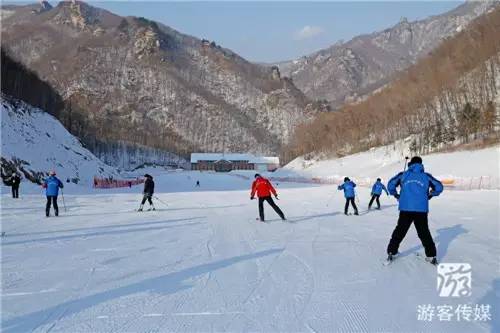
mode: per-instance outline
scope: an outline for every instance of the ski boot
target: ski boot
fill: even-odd
[[[354,215],[359,215],[358,211],[356,211],[355,210]]]
[[[425,260],[431,264],[437,266],[438,264],[437,258],[435,257],[426,257]]]
[[[140,205],[139,210],[138,208],[138,212],[142,212],[143,210],[143,205]]]
[[[387,263],[391,263],[397,258],[398,254],[397,252],[397,254],[393,254],[389,253],[387,259],[386,258]]]

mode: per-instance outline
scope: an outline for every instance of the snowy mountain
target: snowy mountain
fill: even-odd
[[[57,119],[40,109],[31,106],[23,102],[2,96],[1,101],[1,159],[2,175],[8,175],[15,169],[26,178],[35,181],[39,180],[51,170],[55,170],[59,178],[65,181],[69,179],[78,184],[92,184],[93,176],[107,177],[111,176],[117,177],[118,173],[115,169],[105,164],[94,155],[82,146],[81,142],[67,131]]]
[[[322,155],[326,158],[349,155],[376,147],[387,145],[410,137],[412,141],[410,147],[413,154],[426,154],[480,141],[479,148],[500,142],[500,41],[498,37],[500,33],[500,5],[473,21],[462,31],[444,41],[428,55],[399,74],[386,86],[362,101],[344,105],[338,112],[322,113],[312,121],[297,127],[289,152],[289,160],[294,157],[309,154]]]
[[[336,108],[347,102],[355,101],[379,88],[390,81],[391,75],[409,66],[427,54],[447,38],[454,35],[467,27],[468,23],[497,5],[499,1],[469,1],[455,9],[442,15],[433,16],[423,20],[411,22],[404,18],[397,24],[392,27],[382,31],[356,37],[349,41],[338,43],[328,48],[292,61],[279,63],[279,67],[283,76],[291,77],[294,83],[309,97],[315,99],[325,99],[331,102]]]
[[[37,5],[2,7],[2,44],[16,60],[20,61],[54,87],[64,99],[65,103],[57,116],[70,132],[81,138],[94,153],[98,145],[125,142],[165,150],[186,157],[190,151],[246,151],[258,153],[277,153],[282,145],[287,142],[295,126],[311,117],[317,110],[311,101],[287,79],[281,78],[278,69],[250,63],[233,52],[212,42],[183,34],[159,23],[136,17],[122,17],[79,1],[61,1],[56,7],[39,12]]]

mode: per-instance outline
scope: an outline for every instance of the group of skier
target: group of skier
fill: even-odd
[[[416,156],[410,160],[407,170],[399,173],[389,180],[387,189],[379,177],[373,185],[371,192],[371,197],[368,207],[369,211],[375,200],[377,204],[377,210],[381,208],[379,200],[383,190],[388,195],[394,196],[399,202],[399,218],[391,237],[387,249],[387,262],[392,262],[398,255],[399,246],[406,235],[412,223],[414,223],[418,236],[425,250],[426,260],[432,264],[437,266],[436,249],[428,224],[429,200],[433,197],[438,196],[443,190],[443,184],[424,170],[422,157]],[[254,199],[256,193],[259,199],[259,212],[260,220],[264,221],[263,201],[267,201],[280,217],[285,220],[284,214],[272,199],[271,194],[278,198],[277,192],[268,179],[256,173],[252,188],[250,198]],[[343,190],[346,201],[343,214],[348,215],[349,204],[354,208],[354,215],[359,215],[355,200],[356,195],[355,190],[356,184],[345,176],[344,183],[338,186],[338,190]]]
[[[435,245],[429,229],[428,222],[429,200],[433,197],[438,196],[443,190],[443,185],[430,174],[425,172],[421,157],[414,156],[408,164],[408,169],[399,173],[389,180],[387,189],[379,177],[373,185],[371,192],[371,198],[368,205],[368,211],[375,200],[377,204],[377,210],[381,208],[379,199],[383,191],[388,195],[394,196],[399,202],[399,218],[391,237],[387,249],[387,261],[391,262],[397,257],[399,246],[406,235],[412,223],[414,223],[417,233],[425,250],[426,259],[433,264],[437,264]],[[264,202],[268,203],[284,222],[286,219],[284,213],[273,200],[272,195],[278,200],[278,193],[269,180],[259,174],[255,174],[255,178],[252,184],[250,196],[251,201],[257,196],[260,221],[265,222],[264,207]],[[65,186],[56,176],[55,171],[51,171],[43,183],[46,193],[46,216],[49,217],[51,205],[53,205],[55,216],[60,215],[57,201],[59,190]],[[338,190],[343,190],[345,199],[344,214],[348,215],[349,206],[353,205],[354,215],[359,215],[358,209],[355,202],[356,194],[355,190],[356,184],[345,176],[344,183],[338,186]],[[156,210],[152,200],[154,192],[155,184],[152,176],[146,173],[145,178],[142,201],[138,210],[142,211],[147,200],[150,206],[149,210]],[[19,175],[15,174],[10,179],[13,197],[17,199],[20,180]]]

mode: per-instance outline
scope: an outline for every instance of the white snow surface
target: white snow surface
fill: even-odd
[[[79,140],[69,133],[57,119],[42,110],[19,101],[11,102],[1,98],[1,156],[8,160],[19,159],[30,163],[23,168],[39,172],[48,172],[54,169],[61,180],[69,178],[79,178],[81,184],[91,184],[94,176],[106,177],[111,176],[118,177],[117,170],[105,164],[89,151],[83,147]]]
[[[379,177],[386,181],[404,169],[405,156],[411,156],[400,142],[399,144],[374,148],[368,151],[339,158],[327,160],[306,160],[302,157],[297,158],[272,175],[278,177],[305,177],[334,178],[342,179],[346,176],[359,180],[365,179],[369,182]],[[436,177],[442,179],[481,177],[488,177],[497,181],[500,176],[500,145],[484,149],[465,151],[460,151],[449,153],[439,153],[422,156],[425,169]]]
[[[346,216],[342,214],[344,199],[334,186],[281,183],[277,187],[280,197],[278,203],[290,221],[282,222],[266,204],[267,224],[256,221],[258,203],[249,200],[250,181],[226,174],[190,172],[159,172],[154,174],[156,185],[155,203],[157,211],[135,213],[141,198],[141,186],[130,189],[94,190],[77,186],[68,188],[65,194],[66,212],[59,197],[61,217],[44,218],[45,197],[40,194],[25,194],[26,186],[21,186],[21,199],[14,200],[7,195],[2,195],[1,226],[5,236],[1,238],[2,282],[2,332],[343,332],[500,332],[499,217],[499,191],[447,191],[431,201],[430,228],[437,244],[439,261],[448,263],[461,262],[472,264],[472,296],[465,298],[441,298],[436,291],[436,268],[412,255],[423,250],[412,226],[400,249],[402,255],[390,266],[382,266],[388,240],[396,223],[398,214],[395,200],[382,196],[382,210],[366,212],[368,189],[358,188],[360,216]],[[439,321],[435,315],[432,321],[417,321],[417,306],[424,305],[490,304],[493,318],[489,321]],[[452,173],[463,166],[450,164]],[[201,187],[195,188],[195,181],[200,179]]]

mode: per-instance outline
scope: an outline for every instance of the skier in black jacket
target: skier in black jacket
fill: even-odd
[[[143,198],[140,207],[138,211],[143,211],[143,206],[147,200],[152,208],[152,210],[156,210],[152,201],[152,197],[154,193],[154,188],[155,184],[151,175],[147,174],[143,176],[147,179],[145,179],[143,194]]]
[[[21,180],[21,179],[17,173],[14,173],[10,178],[10,182],[12,190],[12,197],[15,198],[19,198],[19,188]]]

